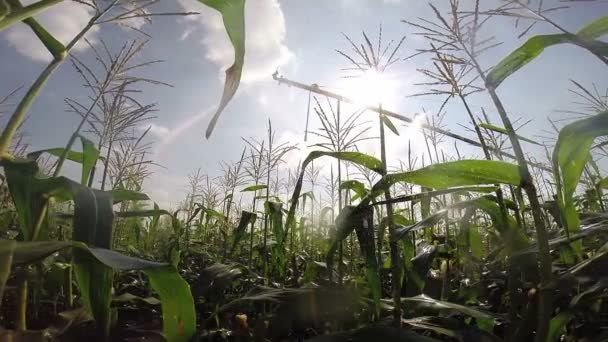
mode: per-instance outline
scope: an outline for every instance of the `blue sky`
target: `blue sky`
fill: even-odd
[[[153,36],[142,59],[162,59],[167,62],[145,69],[146,76],[172,84],[173,88],[149,86],[141,98],[145,101],[158,103],[158,118],[152,121],[151,138],[154,142],[155,161],[162,165],[146,183],[146,189],[157,202],[167,205],[175,204],[183,198],[187,174],[198,167],[211,174],[219,174],[218,161],[238,159],[243,146],[241,137],[264,137],[267,119],[271,119],[279,139],[301,144],[303,137],[308,93],[275,84],[270,75],[278,68],[284,76],[306,83],[316,83],[330,90],[349,93],[340,69],[347,63],[333,50],[349,48],[339,33],[344,32],[359,42],[362,28],[374,36],[381,22],[387,39],[398,39],[403,35],[408,36],[400,54],[405,57],[424,44],[401,19],[428,18],[432,15],[424,0],[247,0],[247,49],[244,79],[240,89],[220,120],[211,139],[204,140],[204,130],[221,94],[223,70],[232,63],[232,52],[218,14],[193,0],[161,1],[155,11],[200,11],[201,16],[156,18],[152,24],[134,23]],[[560,46],[549,49],[536,61],[506,81],[499,90],[511,115],[533,120],[522,131],[523,136],[536,137],[549,127],[545,118],[559,119],[565,117],[556,110],[571,108],[570,78],[588,86],[594,81],[601,90],[607,87],[608,69],[591,55],[572,46]],[[66,62],[56,73],[30,111],[30,117],[24,128],[32,149],[62,146],[79,121],[74,115],[65,112],[64,97],[84,97],[78,75]],[[22,25],[0,32],[0,96],[20,86],[29,86],[51,58],[28,28]],[[385,107],[410,116],[423,110],[433,113],[441,102],[438,98],[406,98],[420,90],[412,85],[424,79],[415,69],[429,65],[423,57],[399,62],[391,71],[392,86]],[[59,39],[67,41],[85,24],[91,12],[76,3],[67,1],[37,17]],[[608,2],[599,1],[574,4],[572,9],[550,14],[552,19],[574,32],[585,23],[608,13]],[[493,35],[506,42],[481,60],[488,68],[521,43],[511,21],[497,18],[483,34]],[[102,39],[117,50],[127,39],[144,38],[134,32],[113,26],[101,26],[86,36],[95,43]],[[389,141],[389,158],[395,163],[405,156],[407,141],[411,140],[417,153],[423,154],[421,135],[414,130],[403,129],[400,137],[392,136]],[[473,135],[458,125],[467,123],[466,113],[456,103],[446,107],[446,125],[450,130],[469,136]],[[485,95],[470,98],[476,112],[483,106],[496,124],[498,119]],[[93,56],[82,43],[74,53],[85,61]],[[538,24],[529,34],[554,33],[554,28]],[[479,151],[458,144],[460,151],[470,157],[479,155]],[[295,165],[304,151],[288,157],[288,165]],[[364,148],[367,152],[379,155],[375,144],[367,144]],[[446,137],[444,149],[451,153],[453,142]],[[483,5],[492,6],[498,1],[482,0]],[[433,1],[440,8],[448,1]],[[312,121],[311,128],[317,128],[318,123]],[[526,145],[532,153],[538,152]]]

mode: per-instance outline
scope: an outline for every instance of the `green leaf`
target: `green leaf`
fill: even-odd
[[[580,221],[575,207],[574,198],[574,194],[579,182],[584,168],[589,158],[589,152],[594,141],[597,137],[608,135],[608,111],[593,116],[578,120],[567,125],[560,130],[557,142],[553,152],[553,170],[557,185],[557,199],[567,231],[574,234],[580,230]],[[581,243],[574,243],[573,247],[579,256],[581,252]]]
[[[79,136],[81,140],[82,146],[82,153],[83,155],[82,162],[81,185],[87,185],[92,170],[95,166],[99,157],[100,153],[93,142],[83,136]]]
[[[339,186],[340,190],[352,190],[355,194],[356,195],[351,198],[351,201],[355,201],[356,199],[365,197],[368,193],[369,191],[362,182],[355,180],[347,180],[349,181],[345,181]]]
[[[577,34],[578,37],[589,40],[599,38],[604,35],[608,34],[608,16],[604,16],[595,20],[588,24],[580,30]]]
[[[114,204],[116,204],[125,201],[140,201],[151,200],[146,194],[130,190],[122,189],[116,189],[110,191],[112,195]]]
[[[0,307],[1,307],[5,285],[10,275],[11,271],[11,267],[13,259],[13,253],[16,246],[16,241],[12,240],[0,240]]]
[[[152,262],[137,258],[127,256],[111,250],[99,248],[90,248],[79,242],[55,241],[38,241],[34,242],[20,242],[15,246],[13,258],[13,265],[19,265],[33,262],[65,248],[70,247],[74,248],[73,252],[81,252],[89,257],[88,262],[96,271],[104,270],[103,274],[92,277],[90,272],[85,272],[81,269],[78,280],[83,299],[87,290],[87,296],[93,296],[95,301],[105,302],[101,296],[105,294],[105,287],[103,283],[92,284],[93,279],[102,279],[110,274],[109,270],[141,270],[148,276],[151,286],[160,297],[163,316],[163,332],[168,341],[184,342],[189,341],[190,337],[194,335],[196,327],[196,317],[193,300],[188,283],[180,276],[175,268],[165,263]],[[98,308],[101,313],[105,313],[102,308]]]
[[[307,157],[302,164],[300,174],[295,186],[290,202],[291,203],[287,218],[286,225],[287,230],[291,229],[295,223],[295,213],[302,188],[306,167],[313,161],[318,158],[325,156],[331,157],[343,161],[348,161],[367,168],[381,174],[384,168],[382,162],[376,158],[359,152],[336,152],[312,151]]]
[[[399,136],[399,132],[395,125],[392,122],[387,116],[383,115],[382,114],[381,119],[385,126],[390,129],[395,135]]]
[[[66,47],[51,34],[41,25],[32,17],[23,20],[23,22],[29,26],[39,39],[45,46],[55,59],[62,60],[67,56],[67,52]]]
[[[93,142],[83,136],[79,136],[82,144],[82,152],[72,151],[68,151],[65,159],[82,164],[81,175],[81,184],[86,185],[92,169],[95,167],[98,159],[104,160],[98,155],[100,154]],[[62,156],[65,150],[64,148],[52,148],[48,149],[40,150],[32,152],[27,155],[28,159],[36,160],[44,153],[50,154],[58,158]]]
[[[217,122],[221,114],[236,92],[240,83],[244,63],[245,49],[245,19],[244,14],[245,0],[198,0],[202,3],[220,12],[222,16],[225,29],[232,44],[234,49],[234,62],[232,66],[226,70],[226,76],[223,94],[218,108],[210,122],[206,132],[206,138],[210,137]]]
[[[553,342],[558,341],[561,335],[566,332],[565,328],[567,324],[574,316],[574,314],[568,311],[558,313],[555,317],[554,316],[551,320],[549,324],[549,331],[547,337],[545,341],[548,342]]]
[[[268,188],[267,187],[267,185],[263,184],[258,184],[260,185],[255,185],[249,186],[240,191],[243,192],[249,192],[256,191],[264,189]]]
[[[480,232],[476,225],[471,225],[469,228],[469,246],[471,251],[471,255],[477,260],[483,260],[484,253],[483,252],[483,245]]]
[[[411,246],[412,251],[416,251],[415,255],[408,260],[409,267],[406,267],[406,272],[408,283],[406,287],[406,292],[408,296],[418,295],[423,293],[429,271],[432,266],[434,260],[437,253],[437,247],[426,242],[424,242],[416,248]],[[406,246],[411,242],[407,241]]]
[[[232,245],[231,250],[231,254],[233,253],[236,247],[245,234],[247,227],[248,226],[256,221],[257,217],[256,213],[251,212],[247,211],[242,211],[241,216],[239,223],[234,232],[234,236]]]
[[[600,52],[605,55],[608,51],[608,46],[604,43],[600,41],[591,41],[602,36],[608,32],[608,17],[604,16],[588,24],[579,31],[576,35],[565,34],[538,35],[531,38],[526,42],[499,62],[491,71],[487,76],[486,83],[486,87],[496,88],[508,77],[536,58],[543,52],[545,48],[562,43],[577,43],[584,42],[586,46],[583,47],[590,49],[595,53]]]
[[[494,320],[499,317],[489,312],[484,311],[473,307],[467,306],[462,305],[450,302],[437,300],[423,294],[413,297],[402,298],[401,300],[407,303],[413,303],[432,309],[438,310],[442,310],[455,311],[471,317],[482,319]]]
[[[435,164],[413,171],[391,174],[385,176],[372,187],[371,196],[376,197],[395,184],[401,182],[411,183],[425,187],[437,189],[444,189],[459,186],[465,186],[491,184],[509,184],[518,186],[521,181],[518,166],[513,164],[499,161],[479,160],[461,160],[450,162]]]
[[[508,135],[508,131],[504,128],[496,126],[486,123],[480,123],[479,126],[491,131],[493,131],[504,135]],[[516,136],[521,140],[537,145],[541,146],[543,145],[532,140],[519,135]]]
[[[4,168],[4,173],[6,177],[8,188],[17,212],[18,221],[22,240],[28,241],[32,239],[34,232],[35,220],[41,215],[44,202],[37,190],[37,179],[38,167],[36,163],[30,160],[26,160],[18,159],[11,161],[3,159],[0,163]]]
[[[0,13],[0,31],[20,22],[25,19],[29,18],[40,13],[57,4],[58,4],[64,0],[42,0],[29,5],[24,7],[20,6],[16,8],[12,6],[11,11],[6,13],[4,17],[1,16],[2,13]]]
[[[567,34],[551,34],[549,35],[538,35],[531,38],[525,43],[502,60],[491,71],[487,76],[486,85],[487,87],[496,88],[508,77],[533,60],[543,52],[545,48],[558,44],[568,42],[571,38],[571,36]]]

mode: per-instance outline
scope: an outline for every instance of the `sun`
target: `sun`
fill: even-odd
[[[387,75],[371,69],[366,71],[360,76],[349,78],[345,78],[340,87],[348,98],[352,99],[356,103],[360,105],[376,106],[381,105],[385,107],[391,107],[395,105],[397,97],[398,82]]]

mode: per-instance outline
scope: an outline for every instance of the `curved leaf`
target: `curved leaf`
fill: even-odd
[[[499,161],[479,160],[460,160],[457,161],[435,164],[419,169],[413,171],[391,174],[385,176],[373,186],[371,196],[375,197],[381,194],[393,185],[400,182],[405,182],[436,189],[444,189],[459,186],[466,186],[490,184],[504,184],[519,185],[521,181],[518,166],[513,164]]]
[[[580,221],[575,207],[574,198],[574,194],[579,182],[584,168],[589,158],[589,152],[594,141],[597,137],[608,135],[608,111],[597,114],[594,116],[578,120],[567,125],[560,130],[557,142],[553,152],[553,167],[557,184],[557,199],[567,231],[574,234],[580,230]],[[577,243],[572,246],[580,256],[581,243]]]
[[[496,88],[508,77],[539,56],[546,48],[557,44],[584,41],[586,44],[585,48],[592,49],[596,52],[601,51],[605,54],[608,50],[606,43],[592,40],[600,37],[608,32],[608,17],[604,16],[590,23],[581,29],[576,35],[565,34],[538,35],[531,38],[522,45],[499,62],[491,71],[487,76],[486,83],[486,87]]]
[[[13,265],[19,265],[33,262],[65,248],[74,247],[74,252],[79,251],[90,257],[88,265],[93,265],[94,269],[99,271],[105,267],[110,269],[125,270],[141,270],[147,275],[153,288],[160,297],[163,316],[163,326],[164,334],[168,341],[187,342],[196,330],[196,317],[193,300],[188,283],[180,277],[176,269],[168,264],[149,261],[124,255],[111,250],[99,248],[90,248],[79,242],[55,241],[37,241],[35,242],[20,242],[16,244],[13,253]],[[83,288],[81,281],[89,282],[93,279],[82,273],[83,277],[78,278],[81,291],[85,289],[94,289],[104,284],[91,284]],[[101,295],[97,288],[94,292],[90,292],[89,295]],[[100,279],[99,275],[96,279]]]
[[[211,120],[206,131],[206,138],[210,137],[221,114],[236,92],[240,83],[244,63],[245,51],[245,19],[244,14],[245,0],[198,0],[202,3],[220,12],[222,16],[225,29],[234,49],[234,62],[232,66],[225,71],[226,76],[224,88],[221,100],[218,108]]]

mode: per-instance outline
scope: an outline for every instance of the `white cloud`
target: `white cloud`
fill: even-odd
[[[267,78],[279,67],[288,64],[294,55],[285,44],[286,30],[285,18],[278,0],[256,0],[246,2],[246,46],[245,63],[242,82],[252,82]],[[221,16],[217,11],[188,0],[179,0],[182,7],[188,11],[199,11],[202,15],[194,16],[189,16],[184,19],[189,24],[182,35],[183,40],[195,34],[200,34],[200,42],[206,49],[206,59],[220,65],[223,69],[227,68],[234,62],[234,52],[224,28]]]
[[[37,21],[42,25],[62,43],[67,44],[79,32],[84,28],[93,14],[92,9],[72,1],[64,1],[35,17]],[[36,61],[47,62],[51,60],[52,56],[27,25],[23,24],[16,24],[5,31],[3,36],[19,53]],[[89,32],[87,37],[94,36],[98,31],[98,27],[93,27]],[[75,48],[76,50],[85,48],[87,44],[78,44]],[[35,1],[25,1],[24,5],[34,2]]]

